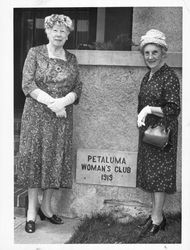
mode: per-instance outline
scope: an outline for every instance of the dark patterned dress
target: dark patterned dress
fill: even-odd
[[[81,93],[82,85],[79,79],[79,71],[76,56],[66,51],[66,61],[58,59],[49,58],[46,44],[30,49],[26,58],[23,70],[23,76],[22,87],[26,97],[22,118],[18,166],[18,184],[24,186],[32,188],[40,188],[44,189],[51,188],[72,187],[72,141],[73,119],[73,105],[69,105],[66,107],[67,117],[59,117],[45,105],[37,101],[30,96],[29,93],[37,88],[39,88],[46,92],[54,98],[62,97],[72,91],[76,93],[77,98],[74,104],[78,103]]]
[[[174,193],[176,190],[176,169],[177,147],[178,125],[178,121],[177,119],[180,112],[180,88],[179,79],[171,68],[165,63],[158,71],[153,74],[152,78],[149,80],[150,71],[145,75],[142,81],[138,98],[138,113],[147,105],[161,107],[164,115],[163,118],[150,114],[146,117],[145,126],[139,129],[139,142],[137,162],[137,186],[149,192],[159,192]],[[142,142],[142,133],[149,125],[153,125],[156,124],[164,124],[171,129],[170,140],[170,144],[165,149],[161,149]]]

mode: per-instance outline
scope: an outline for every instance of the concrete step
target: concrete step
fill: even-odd
[[[63,244],[67,243],[81,222],[81,220],[77,218],[73,219],[67,218],[63,218],[64,220],[64,224],[58,225],[50,223],[47,221],[41,221],[37,215],[36,225],[36,229],[35,233],[31,233],[31,234],[25,232],[25,228],[24,230],[26,218],[22,216],[15,216],[14,223],[14,243],[17,244],[25,244],[27,248],[20,248],[23,249],[28,249],[29,244],[33,245],[32,249],[41,249],[41,247],[40,248],[36,248],[35,246],[41,244],[49,245],[50,244],[59,244],[60,248],[58,247],[60,249],[64,249]],[[51,249],[57,249],[57,247],[54,247]],[[49,249],[49,247],[45,248],[45,249]]]
[[[25,208],[27,208],[28,198],[28,193],[26,188],[22,188],[18,187],[15,183],[14,188],[14,207],[21,208],[27,209]]]

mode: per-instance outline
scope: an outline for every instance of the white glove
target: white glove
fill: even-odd
[[[150,106],[145,106],[147,107],[144,107],[138,115],[137,124],[138,127],[145,126],[145,120],[147,115],[150,114],[151,114],[151,110]]]
[[[56,112],[56,116],[59,117],[65,117],[66,119],[67,115],[65,108],[61,109],[60,111]]]
[[[37,95],[37,101],[46,105],[48,105],[54,101],[54,98],[52,97],[44,91],[40,89],[37,89],[32,92]]]
[[[57,112],[61,110],[65,107],[73,103],[74,103],[74,102],[76,98],[76,94],[73,92],[69,92],[71,93],[68,93],[65,97],[54,99],[54,102],[49,104],[48,107],[49,108],[54,112]]]

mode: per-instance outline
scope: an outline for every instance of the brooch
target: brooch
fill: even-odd
[[[61,72],[61,70],[62,70],[60,66],[57,66],[56,69],[57,72]]]

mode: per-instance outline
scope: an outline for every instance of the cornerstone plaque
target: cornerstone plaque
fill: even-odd
[[[117,186],[132,187],[136,187],[136,166],[137,152],[118,151],[106,150],[82,149],[78,149],[77,154],[76,183],[93,184],[104,185]]]

